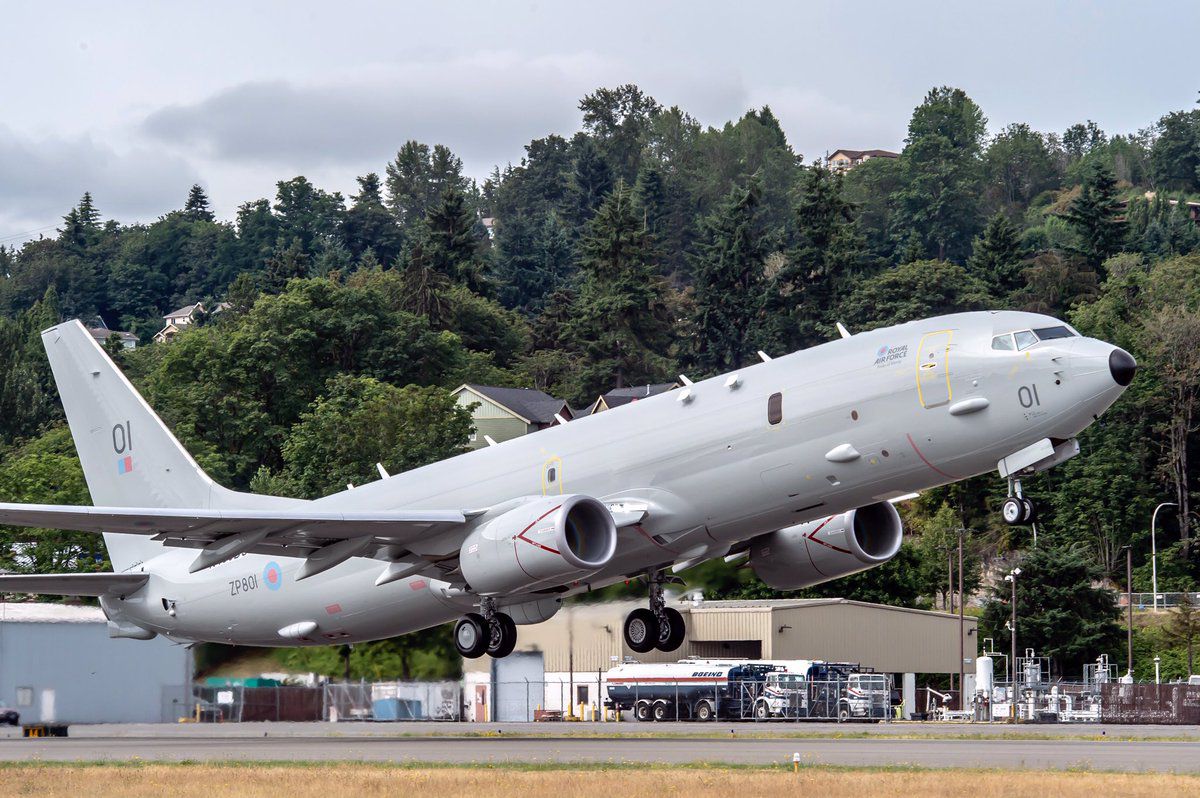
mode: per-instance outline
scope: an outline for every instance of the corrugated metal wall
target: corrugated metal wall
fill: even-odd
[[[173,721],[190,714],[191,651],[160,638],[147,641],[108,638],[105,623],[62,623],[0,622],[0,703],[20,711],[23,721],[56,720],[66,722],[148,722]],[[18,706],[18,688],[31,688],[32,706]]]

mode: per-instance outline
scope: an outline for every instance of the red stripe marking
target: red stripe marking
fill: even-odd
[[[923,454],[917,446],[911,434],[906,434],[906,436],[913,449],[920,459],[931,469],[940,475],[952,480],[957,479],[957,478],[941,470],[932,464]]]
[[[809,540],[841,553],[848,554],[853,554],[848,550],[816,538],[815,535],[829,523],[836,515],[828,518],[806,536]]]
[[[543,550],[556,555],[562,554],[557,550],[534,541],[525,536],[530,529],[542,520],[562,507],[561,503],[545,513],[530,524],[517,535],[515,537]]]

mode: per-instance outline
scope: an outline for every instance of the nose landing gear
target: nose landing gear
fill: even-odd
[[[1009,495],[1002,504],[1001,513],[1004,521],[1010,526],[1032,524],[1036,521],[1036,508],[1032,501],[1022,496],[1021,484],[1019,479],[1009,478]]]
[[[624,623],[624,638],[627,646],[636,653],[646,653],[654,649],[666,652],[677,650],[683,642],[686,632],[686,624],[681,613],[674,609],[666,606],[663,594],[663,585],[668,579],[659,571],[651,577],[649,588],[649,608],[638,608],[628,614]]]
[[[517,641],[517,631],[515,622],[508,614],[496,611],[494,598],[486,597],[481,600],[481,613],[467,613],[456,624],[453,635],[456,648],[462,657],[474,659],[486,653],[494,658],[504,658],[513,652]]]

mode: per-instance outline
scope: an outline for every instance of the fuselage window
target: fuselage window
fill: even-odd
[[[556,468],[552,467],[547,470],[546,475],[546,479],[547,483],[554,483],[556,479]]]
[[[1038,342],[1037,336],[1031,331],[1027,330],[1015,332],[1014,336],[1018,350],[1023,350],[1032,346]]]
[[[991,348],[994,350],[999,350],[1012,351],[1016,349],[1011,334],[1005,334],[1003,335],[995,336],[992,340]]]
[[[1039,340],[1044,341],[1054,339],[1067,338],[1076,336],[1076,334],[1066,326],[1055,326],[1057,327],[1037,328],[1033,330]]]
[[[782,420],[782,393],[773,393],[768,400],[768,420],[769,424],[774,425],[779,424]]]

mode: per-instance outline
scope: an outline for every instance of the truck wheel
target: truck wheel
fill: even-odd
[[[850,718],[850,714],[848,708],[844,707],[840,707],[838,711],[838,722],[848,722]]]
[[[673,719],[670,706],[665,702],[658,702],[653,707],[653,719],[657,722],[664,722]]]
[[[652,717],[651,710],[651,705],[645,701],[640,701],[635,705],[634,714],[636,720],[642,722],[646,722],[650,721]]]
[[[695,713],[697,721],[705,722],[713,720],[715,716],[715,711],[710,702],[706,700],[697,704]]]
[[[768,705],[764,702],[760,702],[755,706],[754,715],[755,719],[761,721],[765,721],[770,719],[771,715]]]

